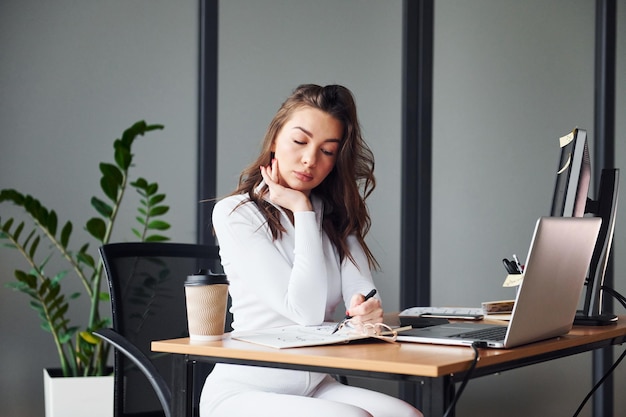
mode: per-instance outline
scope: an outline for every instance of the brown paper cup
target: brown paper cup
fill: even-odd
[[[206,341],[210,341],[221,340],[224,334],[225,320],[228,296],[228,284],[210,284],[206,285],[186,285],[185,287],[189,332],[191,340]]]

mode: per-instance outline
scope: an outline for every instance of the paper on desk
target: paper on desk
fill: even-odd
[[[259,330],[255,331],[237,332],[232,332],[232,338],[248,342],[275,348],[287,348],[346,343],[352,340],[357,340],[369,337],[368,335],[355,332],[352,329],[345,327],[333,334],[332,333],[337,323],[323,323],[322,325],[314,326],[307,326],[293,325]]]
[[[486,314],[484,318],[489,320],[493,320],[510,321],[512,317],[512,314],[508,313],[506,314]]]
[[[450,318],[468,316],[478,316],[484,314],[483,310],[482,308],[466,307],[434,307],[410,307],[400,312],[400,316],[412,316],[433,315],[449,316]]]
[[[502,300],[498,301],[490,301],[482,302],[482,307],[486,314],[509,313],[513,311],[515,300]]]
[[[412,326],[396,327],[391,327],[392,331],[383,331],[378,335],[369,334],[361,330],[348,326],[343,327],[333,334],[333,332],[337,323],[324,323],[317,326],[307,326],[293,325],[252,331],[238,332],[231,333],[231,338],[239,340],[275,348],[289,348],[335,344],[346,343],[352,341],[370,338],[381,338],[390,341],[387,336],[403,331],[410,330]]]

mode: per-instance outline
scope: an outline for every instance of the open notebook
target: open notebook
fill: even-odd
[[[294,325],[250,331],[232,332],[231,337],[235,339],[270,347],[277,348],[288,348],[312,346],[335,344],[347,343],[351,341],[373,338],[377,338],[389,341],[396,340],[393,333],[410,329],[410,327],[398,328],[394,328],[393,332],[387,331],[382,331],[379,337],[373,333],[361,330],[347,326],[340,329],[335,333],[332,333],[337,323],[325,323],[315,326],[308,326]]]
[[[458,322],[411,330],[398,335],[398,341],[455,345],[471,345],[476,342],[489,347],[498,348],[508,348],[565,334],[571,329],[600,227],[601,218],[581,218],[543,217],[537,221],[527,258],[524,274],[515,302],[509,326],[474,323]]]

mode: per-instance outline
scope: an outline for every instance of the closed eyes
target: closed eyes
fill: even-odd
[[[330,150],[322,148],[320,148],[320,151],[325,155],[330,156],[334,156],[335,152],[334,150]],[[292,141],[298,145],[303,145],[301,146],[307,145],[307,142],[295,139]]]

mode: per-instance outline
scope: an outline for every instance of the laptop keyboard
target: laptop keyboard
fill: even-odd
[[[503,326],[495,326],[490,328],[485,328],[467,332],[464,332],[452,337],[456,337],[464,339],[484,340],[495,341],[503,341],[506,335],[507,327]]]

